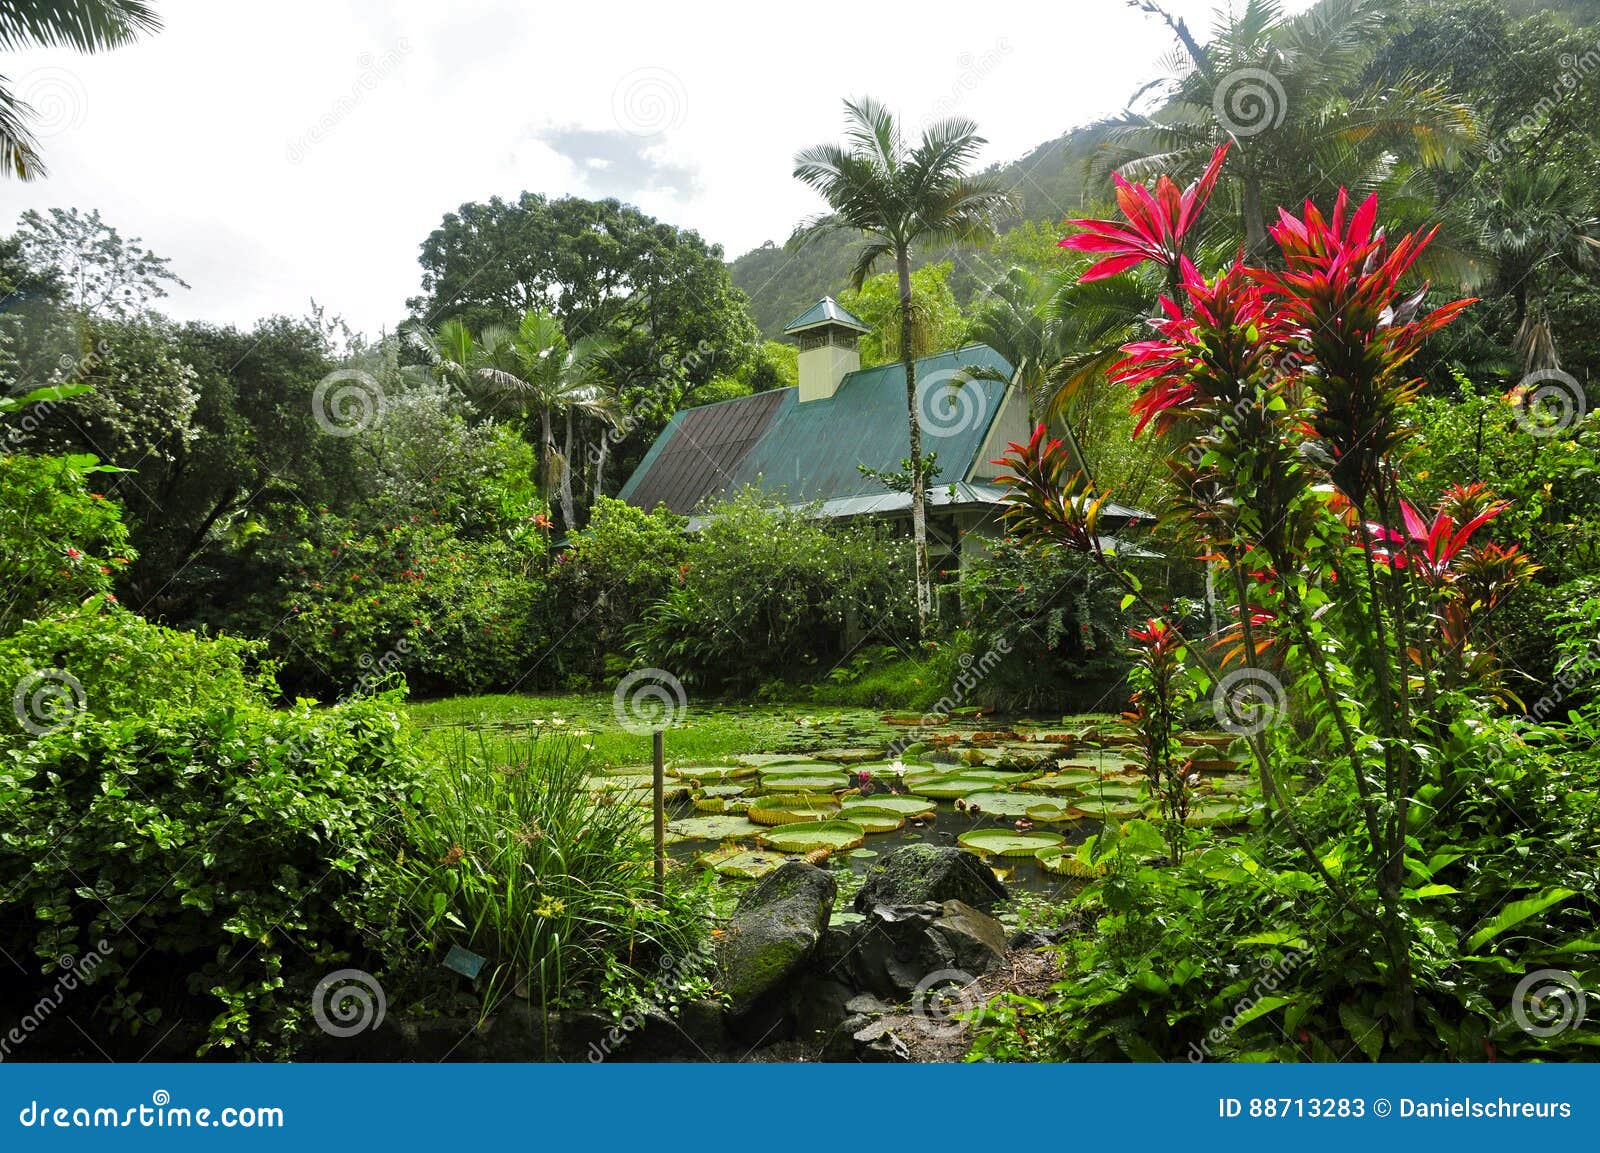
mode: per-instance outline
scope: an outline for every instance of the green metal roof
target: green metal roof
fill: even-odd
[[[828,324],[838,325],[864,333],[872,331],[870,327],[841,306],[830,296],[825,296],[789,324],[783,330],[785,334],[792,334],[803,330]]]
[[[619,495],[625,500],[650,508],[660,503],[685,516],[707,501],[752,484],[793,504],[898,495],[878,480],[862,475],[858,465],[893,473],[910,454],[903,367],[896,362],[847,374],[832,397],[800,403],[795,388],[736,399],[675,414]],[[939,472],[929,488],[967,481],[988,434],[1006,398],[1012,367],[999,353],[984,345],[973,345],[916,361],[923,452],[937,452]],[[967,378],[963,370],[984,369],[1006,379]]]

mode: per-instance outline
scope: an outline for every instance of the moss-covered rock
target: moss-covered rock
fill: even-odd
[[[801,862],[789,862],[764,878],[741,897],[721,941],[718,956],[723,990],[729,997],[731,1012],[742,1013],[805,965],[827,928],[838,885],[830,872]]]
[[[872,868],[855,899],[857,912],[868,913],[875,905],[908,905],[955,900],[985,910],[1009,895],[1006,888],[977,856],[957,848],[918,843],[899,848]]]

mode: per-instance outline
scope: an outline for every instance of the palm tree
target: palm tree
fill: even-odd
[[[0,50],[15,51],[31,47],[67,47],[86,53],[117,48],[132,42],[142,34],[159,31],[161,22],[149,5],[138,0],[12,0],[0,6]],[[20,180],[30,180],[46,174],[36,140],[26,124],[33,109],[13,91],[8,81],[0,77],[0,163]]]
[[[536,412],[539,418],[541,475],[546,494],[556,490],[567,529],[577,528],[571,488],[571,463],[574,411],[582,411],[601,416],[605,405],[599,385],[612,344],[604,338],[589,336],[570,342],[558,318],[549,312],[533,309],[525,313],[515,331],[505,326],[488,326],[479,333],[477,361],[472,376],[491,392],[516,397],[526,413]],[[557,450],[552,419],[558,411],[566,420],[564,450]]]
[[[796,154],[794,176],[824,196],[829,210],[800,224],[788,241],[794,249],[826,234],[842,231],[865,235],[852,271],[851,284],[858,291],[879,260],[892,258],[898,278],[900,330],[899,353],[905,376],[910,455],[912,515],[919,631],[925,634],[933,603],[927,549],[925,462],[917,413],[914,347],[914,307],[910,265],[914,246],[983,241],[992,236],[998,215],[1016,207],[1016,197],[993,177],[966,172],[984,142],[972,121],[953,117],[927,125],[915,146],[906,141],[896,116],[881,103],[867,98],[846,102],[846,141],[815,146]]]
[[[1495,266],[1496,288],[1514,301],[1515,351],[1523,359],[1525,372],[1560,368],[1560,358],[1543,306],[1544,272],[1551,264],[1561,264],[1578,271],[1593,271],[1600,253],[1600,222],[1593,210],[1593,199],[1571,170],[1559,166],[1518,164],[1495,172],[1480,172],[1482,189],[1471,201],[1471,212],[1479,227],[1479,242]]]
[[[405,329],[406,344],[423,358],[422,370],[439,383],[465,390],[469,388],[481,360],[480,349],[468,326],[460,319],[453,318],[443,321],[432,333],[418,324]]]
[[[1238,209],[1236,223],[1248,253],[1259,257],[1267,249],[1266,212],[1277,204],[1295,204],[1309,192],[1371,191],[1408,176],[1412,168],[1446,168],[1480,144],[1477,121],[1469,105],[1415,75],[1362,87],[1362,71],[1371,56],[1387,7],[1381,0],[1324,0],[1305,12],[1287,18],[1277,0],[1248,0],[1238,12],[1219,10],[1212,40],[1201,46],[1183,21],[1168,14],[1155,0],[1138,0],[1139,7],[1166,22],[1179,44],[1163,63],[1169,75],[1149,87],[1164,103],[1152,114],[1127,113],[1109,130],[1099,161],[1136,180],[1162,172],[1176,176],[1200,170],[1218,145],[1232,140],[1234,148],[1226,174]],[[1222,242],[1229,250],[1238,242],[1238,234]]]

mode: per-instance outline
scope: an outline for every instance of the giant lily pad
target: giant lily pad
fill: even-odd
[[[1046,793],[1079,793],[1092,790],[1102,780],[1100,775],[1095,769],[1074,767],[1023,782],[1018,786],[1027,791]]]
[[[693,799],[693,807],[698,811],[704,813],[721,813],[742,814],[747,813],[753,803],[752,799],[736,797],[708,796],[700,796]]]
[[[860,807],[882,812],[891,812],[906,818],[926,818],[934,815],[937,803],[926,798],[888,794],[873,794],[868,796],[847,797],[843,799],[841,816],[845,819],[853,819],[848,815]]]
[[[848,782],[843,770],[836,768],[820,768],[808,767],[803,769],[763,772],[761,779],[762,787],[770,791],[779,792],[828,791],[844,788]]]
[[[1144,806],[1136,800],[1122,798],[1108,797],[1081,796],[1073,798],[1062,798],[1070,801],[1072,809],[1087,816],[1099,819],[1123,818],[1139,816],[1144,810]]]
[[[1008,778],[1006,774],[989,774],[968,770],[951,772],[935,777],[922,779],[914,783],[908,782],[909,789],[915,795],[937,799],[953,799],[967,796],[974,793],[994,791],[999,784]]]
[[[730,839],[751,838],[762,832],[762,826],[755,824],[742,815],[722,814],[680,818],[668,823],[666,830],[684,839],[715,841]]]
[[[749,820],[768,826],[825,820],[839,813],[840,805],[827,795],[797,794],[776,794],[756,798],[748,811]]]
[[[982,813],[994,817],[1014,818],[1027,816],[1029,807],[1044,804],[1046,799],[1036,796],[1017,793],[994,792],[993,791],[967,795],[963,800],[969,811],[975,808]]]
[[[1041,849],[1062,844],[1064,839],[1060,834],[1040,831],[1022,833],[999,829],[978,829],[961,834],[957,839],[958,844],[982,855],[995,855],[1009,857],[1032,857]]]
[[[1037,862],[1044,870],[1053,874],[1085,878],[1094,878],[1104,874],[1105,869],[1103,865],[1090,864],[1079,859],[1076,854],[1077,846],[1058,845],[1039,849],[1035,855]]]
[[[813,763],[809,758],[794,754],[740,754],[733,759],[738,765],[754,769],[767,767],[775,765],[808,764]]]
[[[859,824],[840,820],[783,825],[763,831],[758,839],[763,846],[782,852],[807,853],[822,849],[842,851],[859,847],[864,842],[865,832]]]
[[[753,766],[735,765],[718,765],[716,766],[683,766],[675,767],[671,770],[674,775],[682,779],[700,783],[719,783],[750,778],[756,776],[756,770]]]
[[[719,875],[747,879],[758,879],[779,868],[787,860],[784,856],[775,853],[746,849],[736,846],[727,846],[698,856],[700,863],[716,871]]]
[[[847,813],[841,813],[841,817],[861,826],[867,834],[881,834],[895,831],[903,827],[906,818],[899,813],[863,806],[851,808]]]

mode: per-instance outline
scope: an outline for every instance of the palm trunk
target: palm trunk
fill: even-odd
[[[913,345],[912,291],[908,251],[902,247],[896,254],[900,305],[900,357],[905,377],[910,455],[912,528],[914,545],[917,615],[919,640],[926,637],[932,609],[932,597],[927,544],[927,530],[921,430],[919,421]]]
[[[572,482],[573,414],[570,406],[565,413],[565,429],[563,455],[560,465],[559,499],[563,520],[569,532],[577,529],[574,513]]]
[[[549,406],[541,406],[540,412],[541,422],[541,444],[538,463],[540,488],[547,504],[551,503],[551,491],[554,481],[553,462],[556,448],[552,427],[552,415]]]
[[[603,427],[598,441],[593,486],[593,498],[596,502],[603,494],[603,475],[607,461],[612,430]]]

